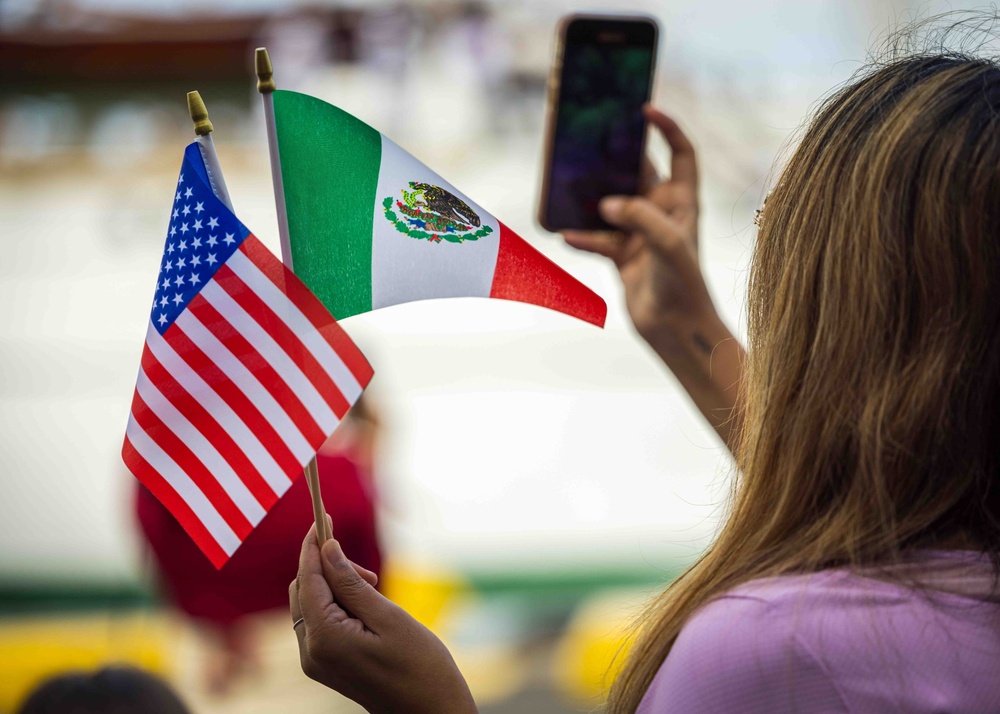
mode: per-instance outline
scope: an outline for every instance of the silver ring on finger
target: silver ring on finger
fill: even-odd
[[[299,617],[293,624],[293,630],[295,630],[299,625],[304,623],[304,617]]]

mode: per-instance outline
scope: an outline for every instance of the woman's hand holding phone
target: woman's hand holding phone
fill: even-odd
[[[648,105],[644,109],[645,119],[662,133],[672,150],[671,177],[659,182],[649,161],[645,161],[642,196],[610,196],[600,201],[601,218],[621,230],[596,232],[564,231],[563,236],[571,246],[604,255],[612,259],[621,274],[629,313],[640,335],[654,346],[668,338],[663,346],[670,349],[669,340],[678,330],[678,323],[697,319],[715,310],[698,265],[698,208],[697,165],[693,146],[673,119]]]
[[[608,196],[599,203],[603,219],[620,230],[595,232],[566,231],[562,234],[570,246],[609,257],[618,269],[624,287],[626,306],[637,331],[655,350],[676,375],[700,409],[730,448],[738,441],[739,430],[733,419],[744,352],[718,315],[701,271],[698,256],[698,171],[694,147],[677,123],[665,114],[647,105],[644,109],[645,118],[662,133],[672,151],[670,179],[658,181],[648,159],[645,163],[643,196]]]

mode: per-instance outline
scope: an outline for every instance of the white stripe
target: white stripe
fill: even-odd
[[[208,383],[183,360],[154,327],[150,326],[146,341],[151,353],[164,369],[218,422],[261,475],[277,496],[281,496],[292,483],[276,460],[227,402],[216,393]]]
[[[328,436],[339,423],[338,418],[313,384],[295,362],[264,328],[214,280],[210,280],[201,291],[201,295],[239,332],[276,372],[302,403],[318,427]]]
[[[136,385],[136,390],[141,398],[162,423],[184,443],[207,469],[211,477],[215,479],[247,519],[254,526],[262,519],[266,512],[239,477],[214,446],[160,391],[145,374],[144,370],[140,369]]]
[[[489,297],[499,248],[499,221],[441,177],[386,137],[381,136],[381,160],[373,209],[371,292],[373,309],[416,300],[451,297]],[[386,217],[383,201],[387,198],[403,200],[402,190],[412,190],[408,182],[423,182],[445,189],[464,201],[478,214],[482,226],[490,226],[493,232],[477,240],[460,243],[440,242],[413,238],[399,231]],[[392,206],[397,220],[405,220],[406,216]]]
[[[127,438],[136,451],[156,472],[160,474],[190,508],[227,555],[231,555],[238,547],[241,541],[203,493],[175,462],[154,442],[130,415],[126,431]]]
[[[315,456],[315,451],[282,407],[232,352],[201,323],[189,309],[181,312],[174,324],[197,346],[217,364],[219,368],[246,396],[264,416],[293,453],[300,463],[305,464]]]
[[[228,266],[282,319],[297,336],[334,382],[351,405],[358,399],[363,389],[353,374],[338,354],[291,299],[276,286],[245,254],[237,250],[227,262]]]

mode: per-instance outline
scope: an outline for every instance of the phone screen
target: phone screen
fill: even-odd
[[[596,211],[599,200],[606,195],[617,194],[633,195],[637,192],[644,142],[645,123],[640,109],[650,98],[656,31],[653,21],[589,18],[577,18],[566,27],[548,174],[546,204],[543,209],[543,223],[552,228],[598,229],[608,227]]]

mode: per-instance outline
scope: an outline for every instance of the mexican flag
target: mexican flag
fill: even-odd
[[[337,319],[400,303],[431,298],[474,296],[499,298],[541,305],[603,327],[607,311],[603,299],[553,263],[475,202],[379,132],[344,111],[311,96],[289,91],[274,91],[273,98],[280,175],[284,193],[292,268]]]

